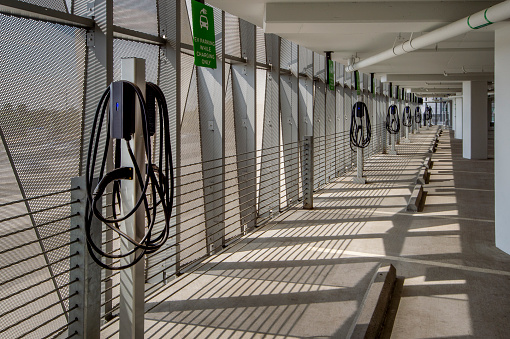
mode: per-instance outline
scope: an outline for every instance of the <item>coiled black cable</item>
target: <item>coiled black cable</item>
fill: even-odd
[[[370,119],[367,106],[364,102],[356,102],[353,106],[351,115],[350,138],[350,144],[351,150],[355,151],[354,150],[353,146],[359,148],[363,148],[367,147],[370,143],[371,139],[371,126]]]
[[[86,185],[87,199],[85,221],[85,227],[88,251],[95,262],[105,269],[116,270],[124,269],[134,265],[142,259],[144,255],[152,253],[160,249],[169,237],[171,212],[173,207],[174,191],[174,181],[168,110],[165,98],[162,91],[156,84],[146,83],[146,91],[157,101],[159,114],[159,139],[156,146],[159,150],[158,165],[152,163],[151,136],[147,106],[142,93],[136,84],[126,81],[122,82],[132,87],[140,105],[142,120],[145,158],[148,164],[138,164],[134,155],[127,137],[125,142],[133,167],[121,167],[121,139],[115,139],[115,149],[114,170],[105,174],[107,158],[109,154],[110,136],[107,132],[99,170],[95,169],[101,135],[110,97],[110,86],[103,94],[99,102],[93,122],[86,163]],[[93,242],[91,235],[92,231],[100,233],[102,229],[92,230],[92,221],[93,215],[124,239],[133,245],[133,248],[126,252],[118,254],[108,253],[102,250],[101,245]],[[118,217],[116,206],[121,204],[121,180],[127,180],[132,179],[133,169],[141,189],[141,193],[132,209],[124,212],[122,217]],[[124,232],[120,230],[120,222],[125,220],[134,214],[143,205],[145,213],[147,231],[141,240],[137,241]],[[112,217],[104,217],[95,204],[102,199],[105,188],[111,183],[113,184],[111,202],[113,213]],[[153,233],[157,212],[157,208],[161,205],[164,215],[164,226],[157,236]],[[103,263],[101,257],[112,259],[128,258],[128,263],[115,266]],[[93,190],[92,183],[95,172],[99,172],[98,179],[98,184]],[[151,208],[147,195],[147,190],[151,191],[153,203]],[[145,178],[142,177],[140,166],[145,166],[146,172]],[[108,120],[108,131],[110,131],[110,121]],[[129,256],[134,254],[134,258],[129,260]]]
[[[412,125],[412,116],[411,111],[409,106],[404,107],[403,116],[402,124],[406,127],[411,127]]]
[[[421,125],[422,117],[421,110],[419,106],[417,106],[415,110],[415,120],[418,125]]]
[[[430,106],[427,106],[425,109],[425,115],[424,117],[425,121],[430,121],[432,118],[432,110]]]
[[[391,134],[398,134],[400,131],[400,122],[398,114],[398,110],[397,106],[393,104],[389,106],[387,113],[386,120],[386,130]]]

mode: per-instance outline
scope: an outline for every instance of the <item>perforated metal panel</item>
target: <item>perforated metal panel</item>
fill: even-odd
[[[256,56],[257,62],[266,64],[265,63],[267,62],[266,57],[266,46],[265,35],[263,29],[259,27],[256,27]]]
[[[70,178],[79,174],[80,162],[82,114],[85,56],[85,32],[77,28],[0,15],[0,54],[2,58],[1,66],[3,77],[0,86],[0,125],[5,151],[10,154],[11,163],[4,158],[2,164],[3,171],[11,170],[10,183],[14,175],[18,176],[18,193],[28,198],[70,189]],[[36,336],[43,336],[66,323],[65,313],[68,307],[68,281],[69,260],[63,259],[69,257],[69,226],[70,206],[70,194],[69,192],[36,199],[17,206],[19,211],[34,212],[31,217],[18,218],[16,222],[0,223],[1,232],[10,232],[27,228],[31,230],[9,237],[2,237],[1,242],[12,247],[25,244],[21,251],[2,254],[2,267],[25,258],[35,257],[5,269],[0,268],[0,274],[4,282],[12,278],[19,277],[12,285],[4,285],[0,290],[12,292],[22,286],[30,286],[42,280],[46,282],[28,290],[30,295],[46,295],[27,306],[20,306],[31,300],[18,295],[8,302],[0,302],[0,313],[12,309],[8,317],[3,317],[0,322],[0,337],[14,337],[33,330]],[[49,305],[49,310],[34,316],[37,309],[43,309]],[[6,330],[10,325],[24,319],[21,323]],[[32,273],[27,273],[43,266],[47,267]]]
[[[236,154],[237,149],[236,144],[235,128],[244,128],[241,126],[235,126],[232,84],[232,73],[229,66],[226,71],[228,75],[228,80],[226,86],[225,109],[225,197],[225,237],[226,241],[239,236],[241,231],[240,204],[238,170],[238,166]]]
[[[156,0],[113,0],[114,25],[131,29],[137,31],[154,35],[158,35],[158,21]]]
[[[181,262],[182,266],[194,261],[206,255],[205,214],[203,194],[203,184],[202,167],[201,138],[199,127],[197,82],[196,75],[196,70],[194,70],[192,76],[182,120],[181,133],[181,171],[182,175],[181,180],[181,206],[180,227],[181,231],[180,236],[181,241],[179,245]]]
[[[69,1],[59,0],[20,0],[20,1],[40,6],[48,8],[59,11],[66,12],[71,12],[69,11],[68,11],[68,7]]]
[[[240,31],[239,18],[228,13],[225,13],[225,54],[230,55],[241,57]]]
[[[190,0],[186,1],[187,0],[180,0],[181,2],[181,42],[186,44],[193,45],[191,26],[191,4]]]
[[[315,81],[314,112],[313,122],[314,134],[314,190],[318,189],[321,185],[325,184],[326,180],[325,172],[326,166],[326,134],[325,126],[326,114],[325,110],[326,100],[326,86],[324,82],[320,81]]]

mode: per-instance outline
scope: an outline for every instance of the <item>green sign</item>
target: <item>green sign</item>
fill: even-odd
[[[334,63],[330,58],[328,61],[329,79],[328,78],[329,85],[329,89],[333,91],[335,90],[335,74]]]
[[[192,0],[193,35],[194,57],[194,63],[198,66],[216,69],[216,64],[215,35],[213,8],[194,0]]]

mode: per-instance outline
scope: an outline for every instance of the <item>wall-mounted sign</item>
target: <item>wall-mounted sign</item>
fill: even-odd
[[[329,72],[329,76],[328,80],[329,84],[329,89],[333,91],[335,90],[335,77],[334,60],[333,62],[330,58],[328,61],[329,66],[328,68]]]
[[[192,10],[193,32],[194,62],[197,66],[212,68],[216,68],[215,34],[213,8],[194,0],[192,0]]]

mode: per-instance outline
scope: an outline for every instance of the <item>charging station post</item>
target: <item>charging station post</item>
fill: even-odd
[[[405,125],[405,138],[404,143],[409,143],[411,142],[409,136],[410,135],[409,130],[411,128],[412,124],[412,120],[411,109],[409,105],[409,104],[406,103],[406,105],[404,108],[404,113],[405,119],[403,120],[407,122]]]
[[[358,147],[356,148],[357,160],[357,171],[356,175],[353,179],[353,182],[357,184],[364,184],[366,183],[366,179],[363,175],[364,164],[363,161],[363,152],[364,148],[362,147]],[[362,95],[358,93],[357,98],[357,102],[363,101],[362,100]],[[358,117],[352,117],[356,119]]]
[[[358,71],[354,71],[355,81],[355,88],[357,92],[357,100],[352,109],[351,118],[350,141],[350,146],[353,151],[353,147],[356,147],[357,159],[357,171],[356,175],[353,179],[353,182],[359,184],[365,184],[366,180],[363,176],[363,149],[370,144],[371,136],[371,130],[370,119],[367,105],[363,101],[363,97],[360,84],[360,76]]]
[[[388,153],[388,154],[393,155],[397,155],[397,152],[395,147],[396,143],[396,135],[395,133],[391,133],[391,147]],[[395,101],[393,99],[391,102],[391,106],[395,105]],[[397,114],[398,116],[398,111]]]
[[[144,313],[145,269],[144,265],[145,261],[143,259],[134,265],[120,272],[120,301],[119,330],[120,338],[140,339],[144,338]],[[145,164],[145,157],[143,131],[143,124],[140,105],[136,100],[135,107],[134,134],[130,141],[122,140],[121,152],[122,166],[127,167],[134,167],[133,163],[130,157],[126,143],[130,142],[137,164]],[[121,78],[137,85],[145,98],[145,60],[138,58],[126,58],[121,60]],[[122,183],[121,190],[122,204],[121,209],[123,213],[133,209],[138,198],[142,195],[140,184],[135,174],[132,180],[126,180]],[[121,229],[136,241],[140,241],[144,236],[145,232],[145,217],[144,210],[139,209],[132,216],[121,223]],[[121,252],[127,252],[135,246],[121,237]],[[127,258],[120,259],[122,264],[126,264],[138,254],[139,250]],[[146,174],[145,166],[139,166],[142,179]]]

